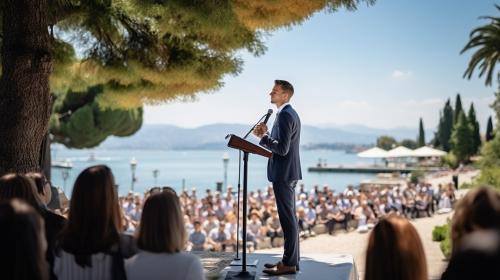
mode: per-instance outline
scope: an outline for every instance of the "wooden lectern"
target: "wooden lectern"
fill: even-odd
[[[254,144],[242,138],[232,134],[228,134],[225,139],[229,139],[227,146],[241,151],[244,153],[243,160],[244,164],[243,183],[243,211],[242,215],[243,219],[243,239],[242,266],[242,270],[239,272],[229,271],[227,275],[226,274],[226,279],[255,279],[255,274],[251,272],[247,271],[246,247],[247,237],[247,189],[248,167],[248,158],[250,153],[258,155],[269,158],[272,156],[272,152],[264,148]]]

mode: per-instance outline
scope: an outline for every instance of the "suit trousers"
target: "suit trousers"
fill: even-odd
[[[281,226],[283,230],[284,240],[284,252],[282,262],[288,266],[298,266],[300,257],[299,249],[298,222],[296,215],[295,188],[297,180],[284,182],[273,182],[273,190],[275,195],[278,213]]]

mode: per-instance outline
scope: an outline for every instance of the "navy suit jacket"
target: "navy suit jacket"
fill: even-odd
[[[277,116],[277,118],[272,128],[270,135],[264,135],[260,141],[260,145],[272,151],[273,155],[269,160],[267,170],[268,180],[271,182],[285,182],[302,179],[301,167],[299,154],[300,138],[301,124],[300,119],[297,113],[290,105],[286,105]]]

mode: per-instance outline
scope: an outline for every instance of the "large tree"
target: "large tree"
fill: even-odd
[[[500,72],[495,72],[495,65],[500,62],[500,17],[484,16],[483,19],[491,20],[489,24],[474,29],[470,34],[470,40],[463,49],[461,53],[471,50],[475,51],[470,60],[467,68],[464,74],[464,77],[471,78],[476,68],[479,68],[479,77],[485,76],[485,84],[490,87],[495,78],[498,82],[500,79]],[[500,5],[495,5],[498,10],[500,11]]]
[[[383,149],[388,150],[395,148],[398,143],[397,143],[396,139],[390,136],[384,135],[379,137],[378,137],[376,141],[376,146]]]
[[[24,172],[38,169],[40,148],[47,131],[52,106],[51,91],[55,96],[67,92],[87,92],[91,87],[102,86],[102,92],[93,100],[100,111],[119,108],[137,109],[143,105],[193,98],[196,93],[216,90],[222,86],[222,78],[227,74],[238,74],[243,63],[236,55],[236,50],[245,49],[255,55],[261,55],[265,49],[261,36],[268,31],[301,23],[315,12],[326,9],[332,11],[342,7],[353,9],[361,2],[373,3],[373,0],[316,0],[302,1],[290,0],[268,1],[242,0],[171,0],[92,0],[80,1],[58,0],[0,0],[0,39],[1,47],[0,110],[0,174],[10,171]]]
[[[410,149],[414,149],[417,148],[417,142],[415,140],[411,139],[404,139],[398,144],[400,145]]]

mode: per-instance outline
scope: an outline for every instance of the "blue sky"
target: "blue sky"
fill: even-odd
[[[472,52],[459,55],[460,51],[467,42],[471,30],[488,22],[477,18],[484,15],[498,15],[493,0],[378,0],[374,6],[361,5],[355,13],[342,10],[335,13],[319,12],[301,25],[272,32],[265,40],[268,50],[262,57],[255,57],[243,52],[239,55],[246,61],[241,75],[224,77],[225,87],[213,93],[198,95],[197,101],[186,103],[174,103],[145,107],[145,124],[172,124],[185,127],[194,127],[214,123],[252,123],[269,108],[275,108],[269,102],[268,94],[272,87],[274,79],[287,79],[294,85],[296,93],[291,102],[299,113],[303,124],[326,126],[336,126],[359,124],[380,128],[407,127],[417,127],[419,117],[423,117],[426,128],[433,128],[438,124],[439,111],[447,98],[453,98],[460,91],[464,106],[468,109],[470,102],[474,102],[480,124],[483,131],[487,118],[494,113],[488,105],[492,103],[497,85],[486,87],[483,79],[466,80],[462,78]]]

